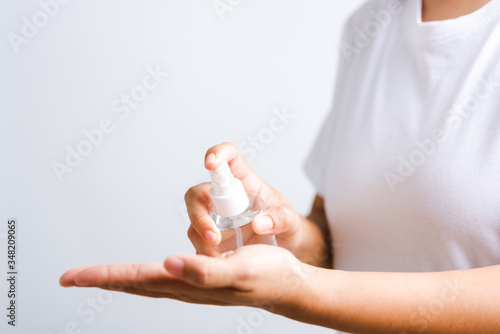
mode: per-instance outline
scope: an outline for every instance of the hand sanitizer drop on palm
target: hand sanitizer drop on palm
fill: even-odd
[[[235,249],[245,245],[256,244],[263,244],[276,245],[276,241],[274,235],[259,235],[254,232],[252,228],[251,223],[254,217],[265,209],[265,205],[263,200],[260,196],[253,194],[247,194],[240,180],[234,177],[226,161],[219,168],[213,171],[209,171],[212,182],[212,186],[209,193],[212,200],[212,205],[210,208],[210,213],[221,233],[222,237],[220,244],[216,247],[218,251],[223,252]]]

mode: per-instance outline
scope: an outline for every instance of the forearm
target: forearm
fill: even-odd
[[[313,202],[310,213],[307,217],[300,217],[300,225],[302,228],[302,235],[300,239],[299,245],[294,253],[297,258],[303,262],[317,267],[328,268],[332,269],[333,264],[332,259],[333,254],[331,246],[330,233],[324,206],[324,201],[322,197],[317,195]]]
[[[496,266],[470,270],[429,273],[389,273],[349,272],[329,270],[307,266],[306,273],[292,300],[281,309],[281,314],[300,321],[354,333],[471,333],[500,333],[500,289],[498,285],[500,277],[500,266]]]
[[[311,220],[311,216],[307,217],[301,217],[301,222],[303,229],[302,240],[298,249],[294,254],[297,258],[303,262],[313,266],[332,269],[332,255],[330,242],[327,233],[322,229],[320,227],[317,222]]]

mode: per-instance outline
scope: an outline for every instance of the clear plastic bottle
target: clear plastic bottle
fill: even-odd
[[[254,232],[251,225],[252,219],[266,208],[263,199],[255,194],[247,194],[244,189],[241,181],[233,176],[226,161],[223,165],[214,171],[210,171],[212,182],[212,186],[210,190],[210,196],[212,200],[212,204],[210,208],[210,214],[220,231],[223,238],[217,248],[218,251],[225,252],[236,249],[242,246],[254,244],[263,244],[276,245],[276,241],[274,235],[259,235]]]

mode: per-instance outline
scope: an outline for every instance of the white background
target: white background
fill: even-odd
[[[241,321],[260,316],[251,308],[225,308],[184,304],[176,301],[152,299],[115,293],[91,321],[77,310],[88,310],[87,298],[97,298],[97,289],[62,289],[58,283],[60,275],[69,268],[90,264],[130,262],[160,262],[171,253],[194,252],[186,236],[188,223],[182,209],[184,192],[191,186],[209,179],[203,165],[204,152],[211,146],[224,141],[242,144],[251,136],[257,136],[269,126],[275,108],[285,109],[296,117],[251,159],[251,163],[264,178],[286,196],[300,213],[306,214],[315,192],[302,171],[304,159],[331,104],[342,22],[362,2],[280,0],[228,1],[237,5],[220,18],[209,0],[71,1],[61,7],[38,32],[15,50],[9,40],[9,33],[21,34],[24,16],[30,21],[42,9],[37,1],[4,1],[0,5],[0,222],[0,268],[6,273],[5,232],[8,218],[17,217],[19,239],[18,326],[14,329],[6,325],[6,279],[0,279],[0,333],[64,333],[65,325],[74,321],[82,333],[239,333]],[[82,131],[95,129],[104,118],[112,119],[115,129],[70,173],[65,173],[60,183],[52,167],[53,162],[65,163],[67,145],[74,149],[84,138]],[[142,83],[147,67],[158,67],[170,75],[123,121],[112,109],[113,101]],[[251,329],[251,333],[326,333],[332,332],[272,315]]]

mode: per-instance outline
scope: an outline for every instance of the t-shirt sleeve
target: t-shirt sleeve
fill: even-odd
[[[339,57],[337,66],[336,85],[332,107],[324,122],[313,146],[306,160],[304,167],[305,172],[313,184],[317,192],[320,196],[325,197],[328,171],[330,167],[331,161],[332,147],[334,139],[336,111],[336,95],[347,94],[343,89],[343,80],[348,79],[350,58],[349,50],[345,48],[345,44],[352,40],[352,32],[355,31],[354,27],[358,20],[359,22],[358,13],[363,11],[359,9],[349,17],[343,26],[340,43]],[[369,3],[366,3],[362,6],[365,6]]]
[[[304,165],[305,172],[313,184],[318,194],[323,197],[325,196],[326,188],[326,179],[330,154],[330,147],[332,140],[334,113],[331,111],[324,122],[320,131]]]

